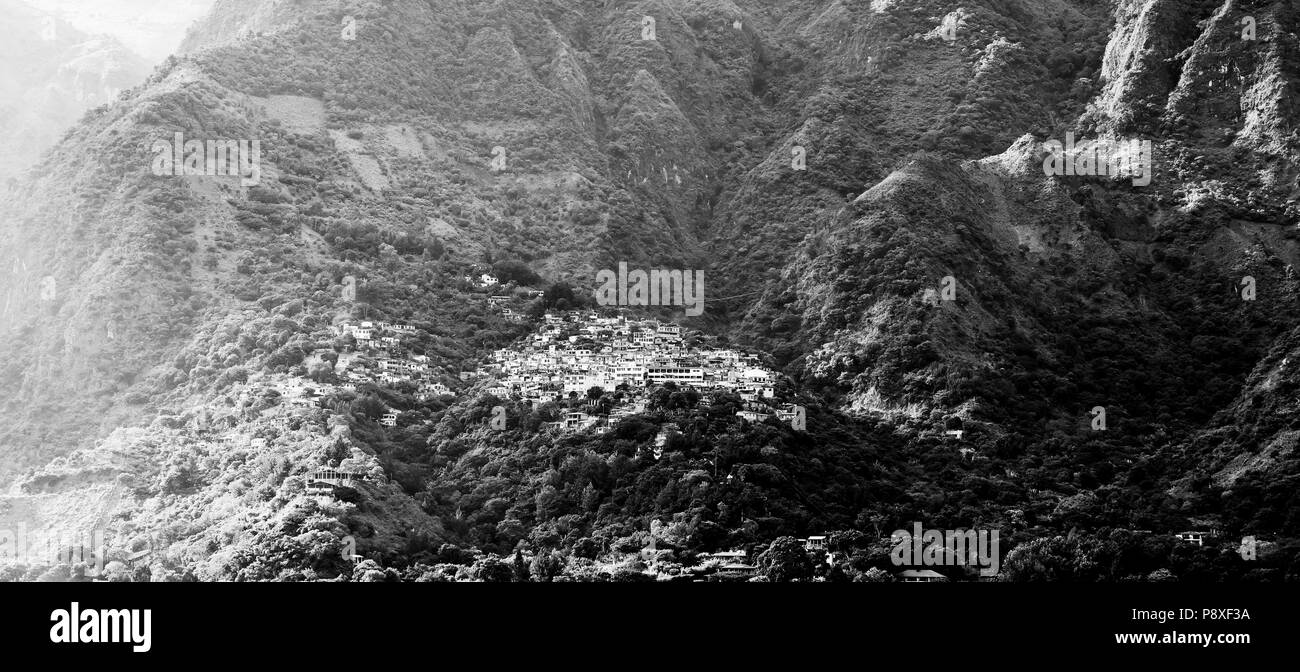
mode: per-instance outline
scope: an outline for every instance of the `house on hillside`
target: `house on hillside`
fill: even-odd
[[[948,578],[933,570],[925,569],[908,569],[895,574],[904,582],[946,582]]]
[[[128,554],[126,564],[133,569],[138,566],[147,564],[151,558],[152,552],[152,548],[148,548]]]
[[[792,404],[786,404],[776,409],[776,414],[778,421],[787,424],[791,422],[797,417],[798,413],[796,406]]]
[[[584,411],[571,411],[566,414],[564,422],[564,429],[567,431],[579,431],[594,426],[597,421],[596,417],[587,415]]]
[[[439,397],[452,395],[453,391],[444,384],[440,382],[424,383],[418,388],[416,398],[420,401],[429,401]]]
[[[758,568],[754,565],[743,563],[727,563],[718,567],[718,573],[729,574],[744,577],[751,577],[758,574]]]
[[[1193,517],[1188,519],[1189,524],[1195,527],[1191,530],[1177,533],[1174,536],[1183,542],[1200,546],[1221,536],[1221,519],[1214,515],[1199,517]]]
[[[730,550],[704,554],[704,557],[709,560],[717,560],[724,564],[735,563],[745,563],[748,559],[748,553],[742,550]]]
[[[335,487],[344,487],[357,488],[361,480],[366,480],[367,476],[365,472],[323,468],[314,471],[306,477],[306,492],[310,495],[332,495]]]

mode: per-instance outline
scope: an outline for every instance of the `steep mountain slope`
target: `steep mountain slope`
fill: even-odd
[[[1222,514],[1203,482],[1182,483],[1188,464],[1210,454],[1221,486],[1256,439],[1282,455],[1250,466],[1265,472],[1286,459],[1288,440],[1274,431],[1286,407],[1257,408],[1296,327],[1296,10],[1282,2],[981,0],[958,9],[936,2],[653,0],[596,4],[574,0],[398,0],[386,2],[223,0],[146,84],[88,115],[20,186],[5,193],[0,266],[8,271],[0,367],[13,392],[0,403],[0,476],[13,484],[0,518],[44,528],[108,526],[118,552],[138,549],[141,535],[179,552],[153,565],[155,575],[207,578],[335,578],[354,570],[338,560],[351,535],[360,554],[396,564],[471,563],[443,541],[506,554],[521,545],[583,557],[634,550],[657,518],[692,553],[830,529],[880,530],[922,517],[940,524],[1002,526],[1016,542],[1077,528],[1181,526],[1191,514]],[[411,325],[407,346],[447,383],[488,351],[533,331],[490,308],[485,293],[546,289],[528,311],[589,305],[596,271],[620,263],[707,271],[707,313],[689,323],[771,351],[808,398],[810,433],[739,423],[734,401],[699,409],[660,409],[609,436],[553,440],[518,429],[498,435],[464,423],[493,407],[482,386],[461,388],[458,400],[420,400],[402,383],[345,389],[338,375],[360,349],[337,325],[362,319]],[[1047,142],[1067,135],[1152,141],[1151,183],[1043,173]],[[159,172],[155,143],[188,140],[258,141],[257,172],[223,175]],[[351,501],[321,505],[302,488],[310,471],[339,464],[371,475]],[[668,420],[690,429],[663,463],[640,451]],[[514,286],[484,290],[463,279],[491,268]],[[1245,13],[1257,20],[1257,40],[1232,39]],[[1290,534],[1291,522],[1228,520]],[[959,426],[967,435],[960,453],[940,432]],[[389,408],[401,415],[394,428],[377,423]]]
[[[1258,42],[1244,41],[1233,28],[1247,8],[1202,2],[1189,14],[1180,3],[1122,3],[1100,75],[1103,90],[1077,122],[1061,123],[1045,136],[1023,138],[1000,156],[957,168],[943,165],[948,159],[920,159],[878,184],[804,240],[799,254],[757,309],[748,315],[741,333],[762,333],[773,347],[795,337],[808,357],[793,368],[838,389],[852,408],[922,408],[942,395],[941,407],[956,408],[975,401],[1000,420],[1048,402],[1028,417],[1072,417],[1077,424],[1092,405],[1116,405],[1147,421],[1201,423],[1225,404],[1267,344],[1295,323],[1295,247],[1297,148],[1293,109],[1295,12],[1281,5],[1260,3]],[[1154,141],[1151,185],[1138,187],[1100,176],[1043,176],[1044,139],[1063,140],[1069,132],[1082,140],[1138,137]],[[937,293],[946,275],[956,281],[958,300],[935,311],[923,305],[925,290]],[[1241,282],[1249,275],[1259,289],[1257,303],[1243,302]],[[1019,390],[977,389],[1011,383]],[[970,380],[975,389],[959,389],[959,380]],[[1207,364],[1213,384],[1203,388]],[[1053,376],[1070,380],[1065,391]]]
[[[4,0],[0,5],[6,38],[0,46],[0,142],[0,184],[13,188],[9,181],[36,161],[81,114],[92,107],[111,102],[119,92],[142,81],[149,71],[144,60],[110,37],[88,35],[51,15],[39,12],[17,0]]]
[[[347,259],[370,265],[386,243],[405,260],[444,248],[455,263],[520,259],[551,279],[590,283],[595,270],[632,258],[696,267],[701,251],[690,218],[702,211],[710,172],[696,133],[751,116],[742,108],[714,121],[705,107],[688,120],[667,92],[696,91],[702,99],[719,93],[708,68],[670,68],[668,48],[696,59],[665,28],[663,42],[640,39],[638,13],[614,10],[568,29],[593,43],[584,57],[559,31],[523,31],[520,26],[554,26],[533,4],[450,3],[433,14],[425,2],[402,2],[357,12],[357,39],[342,39],[339,11],[323,6],[295,13],[281,30],[246,43],[209,50],[167,65],[130,99],[99,113],[76,130],[28,187],[11,194],[13,235],[7,243],[4,265],[17,271],[10,323],[32,333],[10,343],[18,355],[8,361],[20,390],[6,418],[29,416],[32,398],[110,414],[105,429],[133,412],[118,402],[96,403],[105,394],[160,394],[156,378],[171,376],[168,363],[213,309],[218,316],[264,292],[313,296],[316,274],[329,269],[337,293]],[[244,199],[229,199],[234,181],[150,176],[152,143],[178,132],[191,139],[260,139],[263,182]],[[38,440],[35,433],[54,429],[27,426],[9,434],[58,453],[72,444],[53,436]],[[101,158],[70,182],[61,168],[77,153]],[[392,279],[405,288],[423,276],[427,269],[398,263]],[[98,354],[66,359],[59,333]],[[41,303],[38,287],[49,275],[59,297]],[[88,435],[89,427],[59,425],[66,440]],[[240,9],[220,3],[215,17]],[[113,340],[100,337],[114,318]],[[751,100],[743,82],[734,96]],[[283,263],[293,272],[268,275]],[[40,376],[20,372],[42,365]]]
[[[643,67],[661,53],[660,45],[640,44],[638,13],[609,13],[600,46],[630,62],[599,89],[612,99],[597,112],[585,69],[601,75],[560,33],[521,29],[549,23],[530,2],[492,9],[480,2],[439,6],[409,1],[359,9],[356,40],[338,31],[342,14],[324,3],[290,14],[266,12],[289,22],[256,38],[169,62],[141,88],[76,128],[22,189],[9,192],[4,267],[13,271],[2,368],[15,386],[2,411],[5,473],[88,447],[117,427],[148,422],[167,410],[233,399],[231,390],[260,375],[306,375],[305,361],[321,344],[332,321],[351,314],[416,322],[423,329],[426,350],[444,372],[518,331],[488,314],[458,280],[472,264],[522,259],[553,280],[591,277],[590,269],[630,258],[682,259],[694,234],[675,218],[692,209],[705,178],[684,148],[675,166],[648,142],[691,143],[689,124],[665,91],[687,86],[684,82],[661,83]],[[236,177],[154,175],[153,145],[178,133],[189,139],[260,141],[260,175],[249,189]],[[111,469],[93,469],[91,478],[49,479],[37,472],[15,482],[13,510],[40,518],[33,525],[50,527],[86,521],[72,505],[90,487],[106,488],[117,478]],[[165,494],[152,485],[116,510],[128,519],[140,520],[139,499]],[[207,470],[193,488],[208,494],[230,474]],[[150,436],[121,450],[142,456],[167,438]],[[637,154],[601,153],[606,132]],[[153,520],[186,515],[188,501],[165,507]],[[356,302],[341,288],[348,276],[359,279]],[[415,518],[401,529],[436,525],[420,512]],[[306,457],[291,468],[300,473],[322,464]],[[596,32],[584,22],[572,29],[581,36]],[[216,6],[214,17],[239,7]],[[705,92],[705,72],[693,88]]]
[[[1101,3],[980,2],[967,4],[955,11],[943,2],[822,2],[793,29],[808,40],[810,53],[779,89],[786,124],[749,154],[736,157],[748,167],[736,172],[713,224],[715,244],[729,253],[719,276],[728,279],[726,295],[743,294],[749,298],[724,305],[739,319],[756,296],[777,282],[789,250],[806,235],[825,227],[849,201],[905,163],[910,153],[933,149],[953,158],[976,158],[999,153],[1024,133],[1048,134],[1058,122],[1075,117],[1094,88],[1108,24]],[[806,170],[795,170],[790,162],[797,147],[806,154]]]

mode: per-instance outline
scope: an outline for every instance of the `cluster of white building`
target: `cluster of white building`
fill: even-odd
[[[499,278],[489,273],[482,273],[476,276],[474,275],[467,275],[463,276],[464,281],[478,287],[491,287],[499,284]]]
[[[774,372],[764,366],[757,355],[730,348],[687,346],[680,326],[672,323],[585,312],[561,314],[547,313],[538,331],[522,342],[493,352],[489,362],[476,373],[461,372],[461,381],[488,377],[485,392],[503,398],[515,397],[533,402],[534,406],[585,394],[595,386],[606,391],[605,411],[597,411],[598,402],[590,401],[587,409],[570,409],[559,422],[545,423],[545,430],[605,432],[623,418],[646,412],[646,391],[669,383],[699,392],[702,404],[711,404],[717,392],[735,393],[745,402],[745,409],[736,414],[756,423],[773,416],[786,423],[794,417],[794,406],[773,407],[763,401],[775,398]],[[413,326],[381,322],[345,322],[332,328],[337,335],[352,335],[360,350],[372,353],[341,353],[335,368],[341,388],[355,391],[360,384],[396,384],[409,381],[417,384],[416,398],[422,402],[457,393],[437,378],[427,356],[407,353],[401,341],[416,334]],[[389,411],[380,421],[384,426],[396,426],[398,413]],[[491,297],[491,305],[505,305],[509,297]]]
[[[378,357],[373,370],[355,366],[356,356],[341,355],[335,367],[335,372],[343,382],[340,387],[354,392],[359,384],[374,383],[393,385],[404,382],[419,382],[415,397],[421,401],[428,401],[435,398],[454,394],[453,390],[442,382],[431,379],[432,370],[427,355],[406,354],[403,348],[403,339],[415,336],[416,330],[413,326],[397,323],[363,321],[358,323],[346,322],[332,327],[336,335],[352,335],[360,349],[373,350]]]
[[[651,320],[630,320],[626,316],[604,317],[594,313],[581,313],[564,316],[548,313],[540,330],[526,343],[495,351],[485,373],[496,378],[487,391],[498,396],[518,395],[526,399],[546,400],[571,393],[584,394],[593,387],[600,387],[612,394],[620,384],[635,392],[670,382],[702,392],[721,390],[735,392],[748,401],[774,396],[774,373],[762,366],[757,356],[728,348],[691,348],[684,345],[680,326]]]
[[[345,322],[331,328],[337,336],[350,335],[356,340],[358,347],[366,349],[379,348],[395,348],[400,347],[402,338],[415,336],[416,330],[414,326],[399,323],[362,321],[357,323]]]
[[[501,315],[510,321],[521,322],[527,319],[525,315],[514,310],[508,305],[514,297],[507,295],[493,295],[488,298],[489,305],[500,310]]]

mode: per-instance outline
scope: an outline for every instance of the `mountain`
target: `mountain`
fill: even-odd
[[[45,530],[106,527],[115,552],[169,548],[148,565],[154,578],[248,579],[493,577],[511,551],[526,549],[545,577],[625,576],[648,539],[673,545],[684,568],[693,554],[834,530],[883,535],[916,519],[951,527],[1001,527],[1013,577],[1030,577],[1060,544],[1084,546],[1099,559],[1092,579],[1123,580],[1167,569],[1181,577],[1280,578],[1296,574],[1294,516],[1249,514],[1254,503],[1292,510],[1272,476],[1293,483],[1285,383],[1297,325],[1296,10],[1287,3],[1192,0],[978,0],[955,10],[939,1],[463,0],[364,2],[221,0],[187,35],[181,53],[111,105],[94,109],[21,181],[5,192],[0,267],[8,270],[0,365],[12,392],[0,405],[0,471],[11,484],[0,518]],[[539,409],[491,393],[485,381],[460,386],[456,399],[424,399],[400,382],[341,388],[348,360],[366,356],[350,326],[364,320],[411,326],[400,347],[425,359],[431,379],[453,383],[494,350],[535,340],[542,325],[505,319],[486,295],[535,291],[524,313],[592,308],[598,270],[639,267],[705,270],[706,312],[698,319],[673,306],[647,312],[769,354],[810,413],[805,433],[774,423],[742,424],[738,399],[688,408],[670,401],[604,435],[551,436],[520,426],[499,434],[474,426],[500,404],[536,425],[582,399]],[[1275,536],[1284,551],[1253,574],[1215,549],[1176,549],[1170,535],[1210,517],[1227,532]],[[180,176],[161,161],[179,132],[183,140],[230,142],[250,160],[239,175],[215,175],[201,159]],[[1045,175],[1071,137],[1113,149],[1122,175]],[[322,467],[367,474],[344,498],[322,504],[305,487]],[[856,578],[889,565],[877,541],[839,536]],[[667,459],[646,458],[644,449],[667,423],[686,430]],[[340,561],[348,538],[373,565]],[[504,281],[498,290],[465,280],[491,270]]]
[[[215,0],[117,0],[113,2],[84,3],[79,0],[21,0],[28,5],[46,13],[57,16],[84,32],[103,33],[113,35],[130,49],[147,59],[151,64],[161,61],[175,52],[185,36],[187,28],[211,9]]]
[[[0,5],[7,37],[0,49],[0,101],[0,152],[6,159],[0,169],[0,183],[6,183],[32,164],[89,108],[112,102],[120,92],[142,81],[148,73],[148,63],[111,37],[85,34],[66,22],[14,0],[4,0]]]

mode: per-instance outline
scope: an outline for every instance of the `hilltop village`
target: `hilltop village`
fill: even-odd
[[[407,324],[382,322],[346,322],[333,326],[334,336],[353,338],[356,350],[340,352],[332,370],[340,390],[352,392],[367,384],[389,387],[411,385],[417,402],[480,393],[527,402],[535,408],[546,403],[585,398],[583,410],[571,409],[560,421],[543,424],[545,430],[604,432],[624,417],[645,412],[651,395],[657,388],[695,393],[696,404],[710,406],[719,392],[733,393],[746,403],[736,414],[755,423],[774,416],[784,423],[795,419],[795,406],[778,404],[776,375],[757,355],[732,348],[707,345],[701,337],[686,338],[679,324],[585,311],[545,314],[536,333],[494,353],[476,369],[452,377],[432,366],[428,357],[411,351],[411,341],[418,339],[418,330]],[[395,427],[398,414],[389,411],[380,423]],[[524,319],[513,313],[506,318]]]
[[[794,407],[776,405],[775,373],[764,366],[757,355],[730,348],[688,344],[679,325],[650,319],[638,320],[623,315],[607,316],[592,312],[562,314],[546,313],[541,328],[524,342],[496,351],[477,375],[489,378],[484,390],[500,398],[521,398],[536,406],[544,402],[584,396],[588,398],[587,411],[570,411],[562,422],[548,424],[548,428],[576,431],[591,428],[602,432],[619,419],[645,411],[649,393],[660,386],[698,392],[700,405],[711,405],[716,392],[733,392],[748,404],[738,415],[757,422],[773,415],[786,422],[795,417]]]

